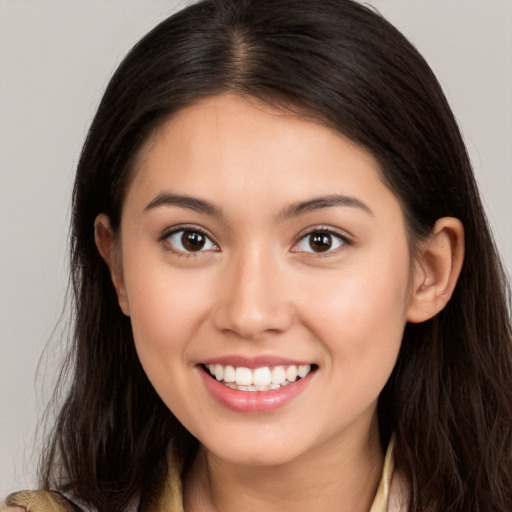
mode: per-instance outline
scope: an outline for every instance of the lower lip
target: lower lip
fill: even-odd
[[[200,368],[199,371],[207,389],[219,403],[228,409],[236,412],[249,413],[261,413],[274,411],[284,406],[303,391],[304,391],[310,382],[314,372],[310,372],[307,376],[285,386],[274,390],[262,391],[242,391],[229,388],[211,377],[207,372]]]

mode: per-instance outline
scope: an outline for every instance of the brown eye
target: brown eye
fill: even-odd
[[[209,250],[216,249],[216,246],[206,234],[198,230],[184,229],[176,231],[167,237],[168,243],[174,247],[177,251],[186,253],[199,252]]]
[[[207,238],[200,233],[189,231],[184,231],[181,237],[181,242],[184,248],[189,251],[197,251],[201,250],[204,246]]]
[[[346,243],[343,237],[337,234],[327,231],[316,231],[306,235],[300,239],[296,246],[296,251],[299,252],[322,253],[332,251],[340,247]]]
[[[318,233],[310,236],[309,243],[314,252],[324,252],[329,250],[332,246],[332,235],[325,233]]]

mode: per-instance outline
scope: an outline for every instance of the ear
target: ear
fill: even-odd
[[[110,219],[106,214],[101,214],[96,217],[94,225],[95,233],[95,243],[100,254],[106,263],[110,271],[112,281],[117,293],[118,301],[121,309],[125,315],[129,316],[129,310],[127,297],[122,268],[120,253],[110,223]]]
[[[419,323],[430,319],[443,309],[451,297],[461,271],[464,257],[464,229],[460,220],[450,217],[443,217],[436,222],[428,239],[420,245],[420,250],[415,262],[413,272],[413,286],[407,313],[407,321],[414,323]]]

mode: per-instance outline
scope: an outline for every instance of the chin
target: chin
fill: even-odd
[[[294,460],[298,455],[295,448],[295,453],[279,451],[280,452],[271,452],[268,448],[265,451],[252,449],[248,450],[230,450],[226,452],[222,451],[215,452],[215,455],[223,460],[232,464],[244,466],[267,467],[283,465]]]
[[[290,436],[286,436],[282,435],[274,436],[261,437],[257,439],[253,436],[246,436],[237,439],[233,436],[226,435],[224,439],[218,441],[202,443],[206,450],[210,452],[220,459],[231,464],[250,466],[277,466],[285,464],[294,460],[301,456],[304,452],[309,451],[307,447],[301,448],[305,444]]]

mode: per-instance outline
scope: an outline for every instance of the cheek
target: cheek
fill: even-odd
[[[205,285],[207,277],[198,272],[194,273],[174,269],[163,261],[154,260],[142,267],[143,255],[139,257],[133,257],[125,267],[125,281],[134,338],[141,361],[146,368],[155,366],[168,367],[183,356],[188,342],[201,327],[207,311],[208,295]],[[146,268],[143,273],[140,268]]]
[[[156,263],[149,267],[147,272],[130,272],[130,268],[125,269],[127,290],[130,308],[130,317],[137,354],[147,376],[158,394],[167,406],[177,417],[186,422],[189,412],[189,399],[193,394],[190,370],[195,348],[195,340],[199,338],[197,334],[203,327],[207,301],[204,284],[205,278],[201,278],[202,288],[198,283],[199,278],[182,271],[172,271],[168,265],[160,265]],[[197,404],[201,397],[195,396],[193,402]]]
[[[322,287],[313,288],[309,295],[310,329],[314,330],[317,338],[324,341],[329,353],[330,370],[334,379],[341,382],[344,390],[354,389],[346,395],[359,396],[367,388],[369,393],[378,394],[386,382],[395,364],[400,347],[406,320],[406,311],[408,300],[409,280],[407,251],[396,254],[390,251],[388,260],[374,261],[370,266],[362,261],[360,267],[334,275],[323,283]]]
[[[344,293],[333,294],[330,300],[325,301],[326,307],[317,311],[319,320],[316,327],[322,331],[318,335],[319,339],[329,340],[329,348],[333,358],[333,363],[351,364],[360,371],[371,374],[383,367],[385,362],[393,364],[400,346],[405,324],[404,304],[405,298],[405,290],[391,290],[383,283],[362,283],[359,279],[357,283],[344,283]]]
[[[408,259],[398,252],[396,259],[393,251],[386,260],[366,261],[361,258],[357,265],[347,265],[347,270],[335,271],[321,281],[310,283],[308,297],[309,307],[315,310],[315,318],[320,318],[327,329],[354,334],[373,331],[373,329],[387,331],[405,325],[409,286]]]
[[[383,316],[377,319],[369,304],[351,305],[346,315],[340,315],[338,320],[333,326],[331,323],[332,332],[338,333],[334,339],[331,334],[330,361],[327,370],[329,381],[335,385],[325,387],[328,389],[326,396],[329,403],[337,403],[338,407],[329,409],[329,415],[334,424],[346,422],[346,418],[357,418],[365,411],[375,411],[377,401],[392,372],[397,360],[403,334],[403,324],[397,316],[393,319]]]

